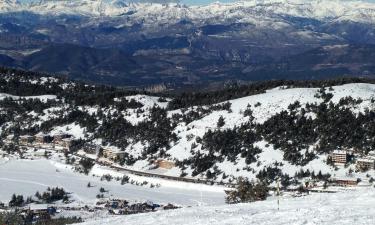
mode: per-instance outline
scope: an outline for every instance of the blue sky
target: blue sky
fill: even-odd
[[[179,0],[183,3],[190,5],[203,5],[207,4],[218,1],[216,0]],[[22,2],[38,1],[39,0],[18,0]],[[221,2],[231,2],[236,0],[218,0]],[[375,2],[375,0],[364,0],[362,1]],[[80,0],[76,0],[78,1]]]

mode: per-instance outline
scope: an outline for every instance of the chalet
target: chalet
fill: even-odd
[[[171,168],[175,167],[175,163],[173,162],[162,159],[160,159],[156,161],[155,164],[157,167],[165,169],[173,169]]]
[[[333,162],[333,163],[346,164],[348,161],[348,152],[343,150],[336,150],[331,154],[331,158]]]
[[[112,147],[104,147],[103,150],[103,157],[114,161],[124,159],[125,155],[125,152],[120,150],[120,149]]]
[[[360,158],[356,160],[356,168],[360,170],[364,171],[368,170],[373,169],[375,168],[375,160],[370,158]]]

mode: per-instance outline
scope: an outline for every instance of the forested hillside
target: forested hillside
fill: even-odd
[[[87,143],[113,147],[125,152],[125,157],[117,163],[136,170],[156,172],[174,176],[191,177],[226,182],[231,182],[239,176],[259,179],[271,184],[277,179],[281,178],[282,185],[298,184],[305,177],[323,180],[333,176],[346,174],[350,168],[336,169],[329,159],[328,154],[337,149],[351,149],[364,156],[375,149],[375,81],[356,78],[315,81],[273,81],[257,83],[245,86],[233,86],[220,91],[200,93],[186,93],[179,95],[167,94],[156,96],[104,86],[94,86],[41,74],[12,70],[2,68],[0,80],[0,127],[2,148],[10,152],[18,151],[17,146],[2,141],[13,134],[12,142],[17,143],[22,135],[50,134],[62,132],[72,135],[75,139],[70,149],[71,153],[79,150]],[[163,170],[155,167],[154,160],[163,159],[177,165],[171,169]]]

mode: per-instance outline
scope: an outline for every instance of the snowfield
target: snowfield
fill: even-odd
[[[101,225],[105,224],[116,225],[130,224],[145,225],[168,225],[172,224],[185,225],[255,225],[341,225],[364,225],[375,224],[375,192],[374,188],[357,188],[359,189],[332,194],[311,194],[307,196],[296,198],[287,197],[281,198],[280,205],[280,210],[277,210],[277,200],[274,198],[265,201],[246,204],[196,207],[152,213],[118,217],[111,217],[106,219],[90,221],[80,224],[83,225]]]

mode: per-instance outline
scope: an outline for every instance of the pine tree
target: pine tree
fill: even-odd
[[[220,116],[217,123],[217,127],[220,128],[224,126],[225,125],[225,121],[223,117],[224,116]]]

